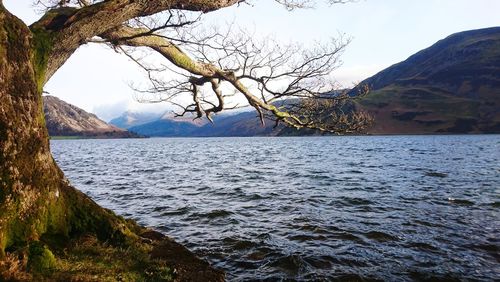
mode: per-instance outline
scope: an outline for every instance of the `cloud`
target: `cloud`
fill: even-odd
[[[173,108],[165,103],[153,103],[155,104],[142,103],[132,100],[123,100],[115,103],[105,104],[100,104],[93,107],[92,112],[98,116],[101,119],[107,122],[122,115],[123,113],[128,111],[133,112],[162,114],[173,109]]]
[[[103,104],[94,106],[92,112],[105,121],[110,121],[110,120],[119,116],[124,112],[128,110],[129,106],[129,102],[125,100],[112,104]]]

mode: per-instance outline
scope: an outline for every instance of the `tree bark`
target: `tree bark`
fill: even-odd
[[[242,1],[240,0],[213,0],[209,1],[203,0],[109,0],[78,9],[66,7],[50,10],[38,21],[31,26],[31,30],[42,37],[46,51],[45,57],[47,65],[42,79],[45,84],[51,77],[81,45],[87,43],[88,40],[122,24],[127,21],[134,18],[150,16],[168,10],[181,10],[198,11],[206,13],[234,5]]]
[[[83,232],[93,232],[102,240],[113,239],[113,242],[124,242],[137,236],[132,231],[136,226],[100,207],[82,193],[71,187],[53,159],[50,151],[48,134],[45,124],[42,106],[42,91],[46,64],[43,37],[34,35],[23,22],[8,12],[0,1],[0,258],[4,255],[6,250],[27,246],[31,241],[38,241],[45,237],[56,236],[60,238],[67,238]]]
[[[124,22],[135,17],[146,16],[170,9],[183,9],[207,12],[235,4],[239,0],[219,0],[215,1],[197,0],[108,0],[81,9],[69,8],[61,8],[49,11],[38,21],[29,27],[16,17],[7,11],[0,0],[0,262],[7,254],[28,249],[28,268],[31,249],[38,249],[38,253],[49,259],[54,257],[42,242],[49,242],[69,240],[85,233],[91,233],[101,240],[118,245],[131,245],[139,241],[139,236],[145,229],[116,215],[112,212],[99,206],[87,196],[71,186],[55,162],[50,151],[49,138],[45,123],[42,101],[43,86],[77,49],[91,38],[120,25]],[[200,261],[187,251],[183,254],[191,258],[195,265],[200,265]],[[221,273],[205,266],[200,268],[215,273],[217,277],[224,277]]]

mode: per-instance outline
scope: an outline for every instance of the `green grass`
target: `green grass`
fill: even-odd
[[[94,237],[90,236],[82,238],[74,243],[62,253],[57,262],[57,270],[50,278],[62,281],[66,280],[70,278],[79,281],[171,281],[173,278],[172,270],[166,265],[160,261],[152,260],[148,257],[152,246],[138,243],[132,246],[125,248],[114,247],[100,242]]]
[[[417,111],[430,111],[448,117],[477,117],[479,102],[465,98],[453,96],[435,89],[430,89],[423,87],[413,88],[396,86],[392,85],[369,94],[358,102],[362,105],[371,108],[378,108],[380,104],[390,108],[397,108]],[[413,97],[407,93],[410,91],[418,91],[424,93],[423,97]]]
[[[50,136],[50,139],[57,140],[72,140],[85,139],[89,139],[82,136]]]
[[[138,242],[127,247],[117,247],[101,242],[94,236],[89,235],[78,238],[67,245],[54,251],[54,261],[49,269],[39,272],[33,271],[26,267],[29,263],[22,252],[10,254],[6,260],[0,261],[0,280],[5,279],[9,281],[80,281],[84,282],[91,281],[159,281],[172,281],[174,277],[173,270],[164,261],[151,259],[149,255],[152,249],[152,245]],[[45,250],[45,246],[39,249]]]

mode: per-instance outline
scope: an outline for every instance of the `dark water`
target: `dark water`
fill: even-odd
[[[225,269],[231,281],[265,279],[326,280],[356,278],[391,280],[458,279],[496,280],[500,277],[500,135],[486,136],[416,136],[382,137],[165,139],[133,140],[80,140],[52,141],[52,149],[58,162],[74,185],[84,191],[99,203],[139,222],[165,232],[216,266]]]

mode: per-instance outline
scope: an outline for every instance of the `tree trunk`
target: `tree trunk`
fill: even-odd
[[[111,212],[100,207],[82,193],[71,187],[52,157],[49,146],[49,139],[42,108],[42,93],[46,63],[46,36],[34,33],[20,20],[8,12],[0,2],[0,258],[5,255],[5,251],[13,250],[26,246],[31,242],[41,240],[45,237],[67,238],[83,232],[93,232],[102,240],[113,239],[114,242],[122,242],[135,237],[134,233],[130,231],[135,225],[127,222]]]

